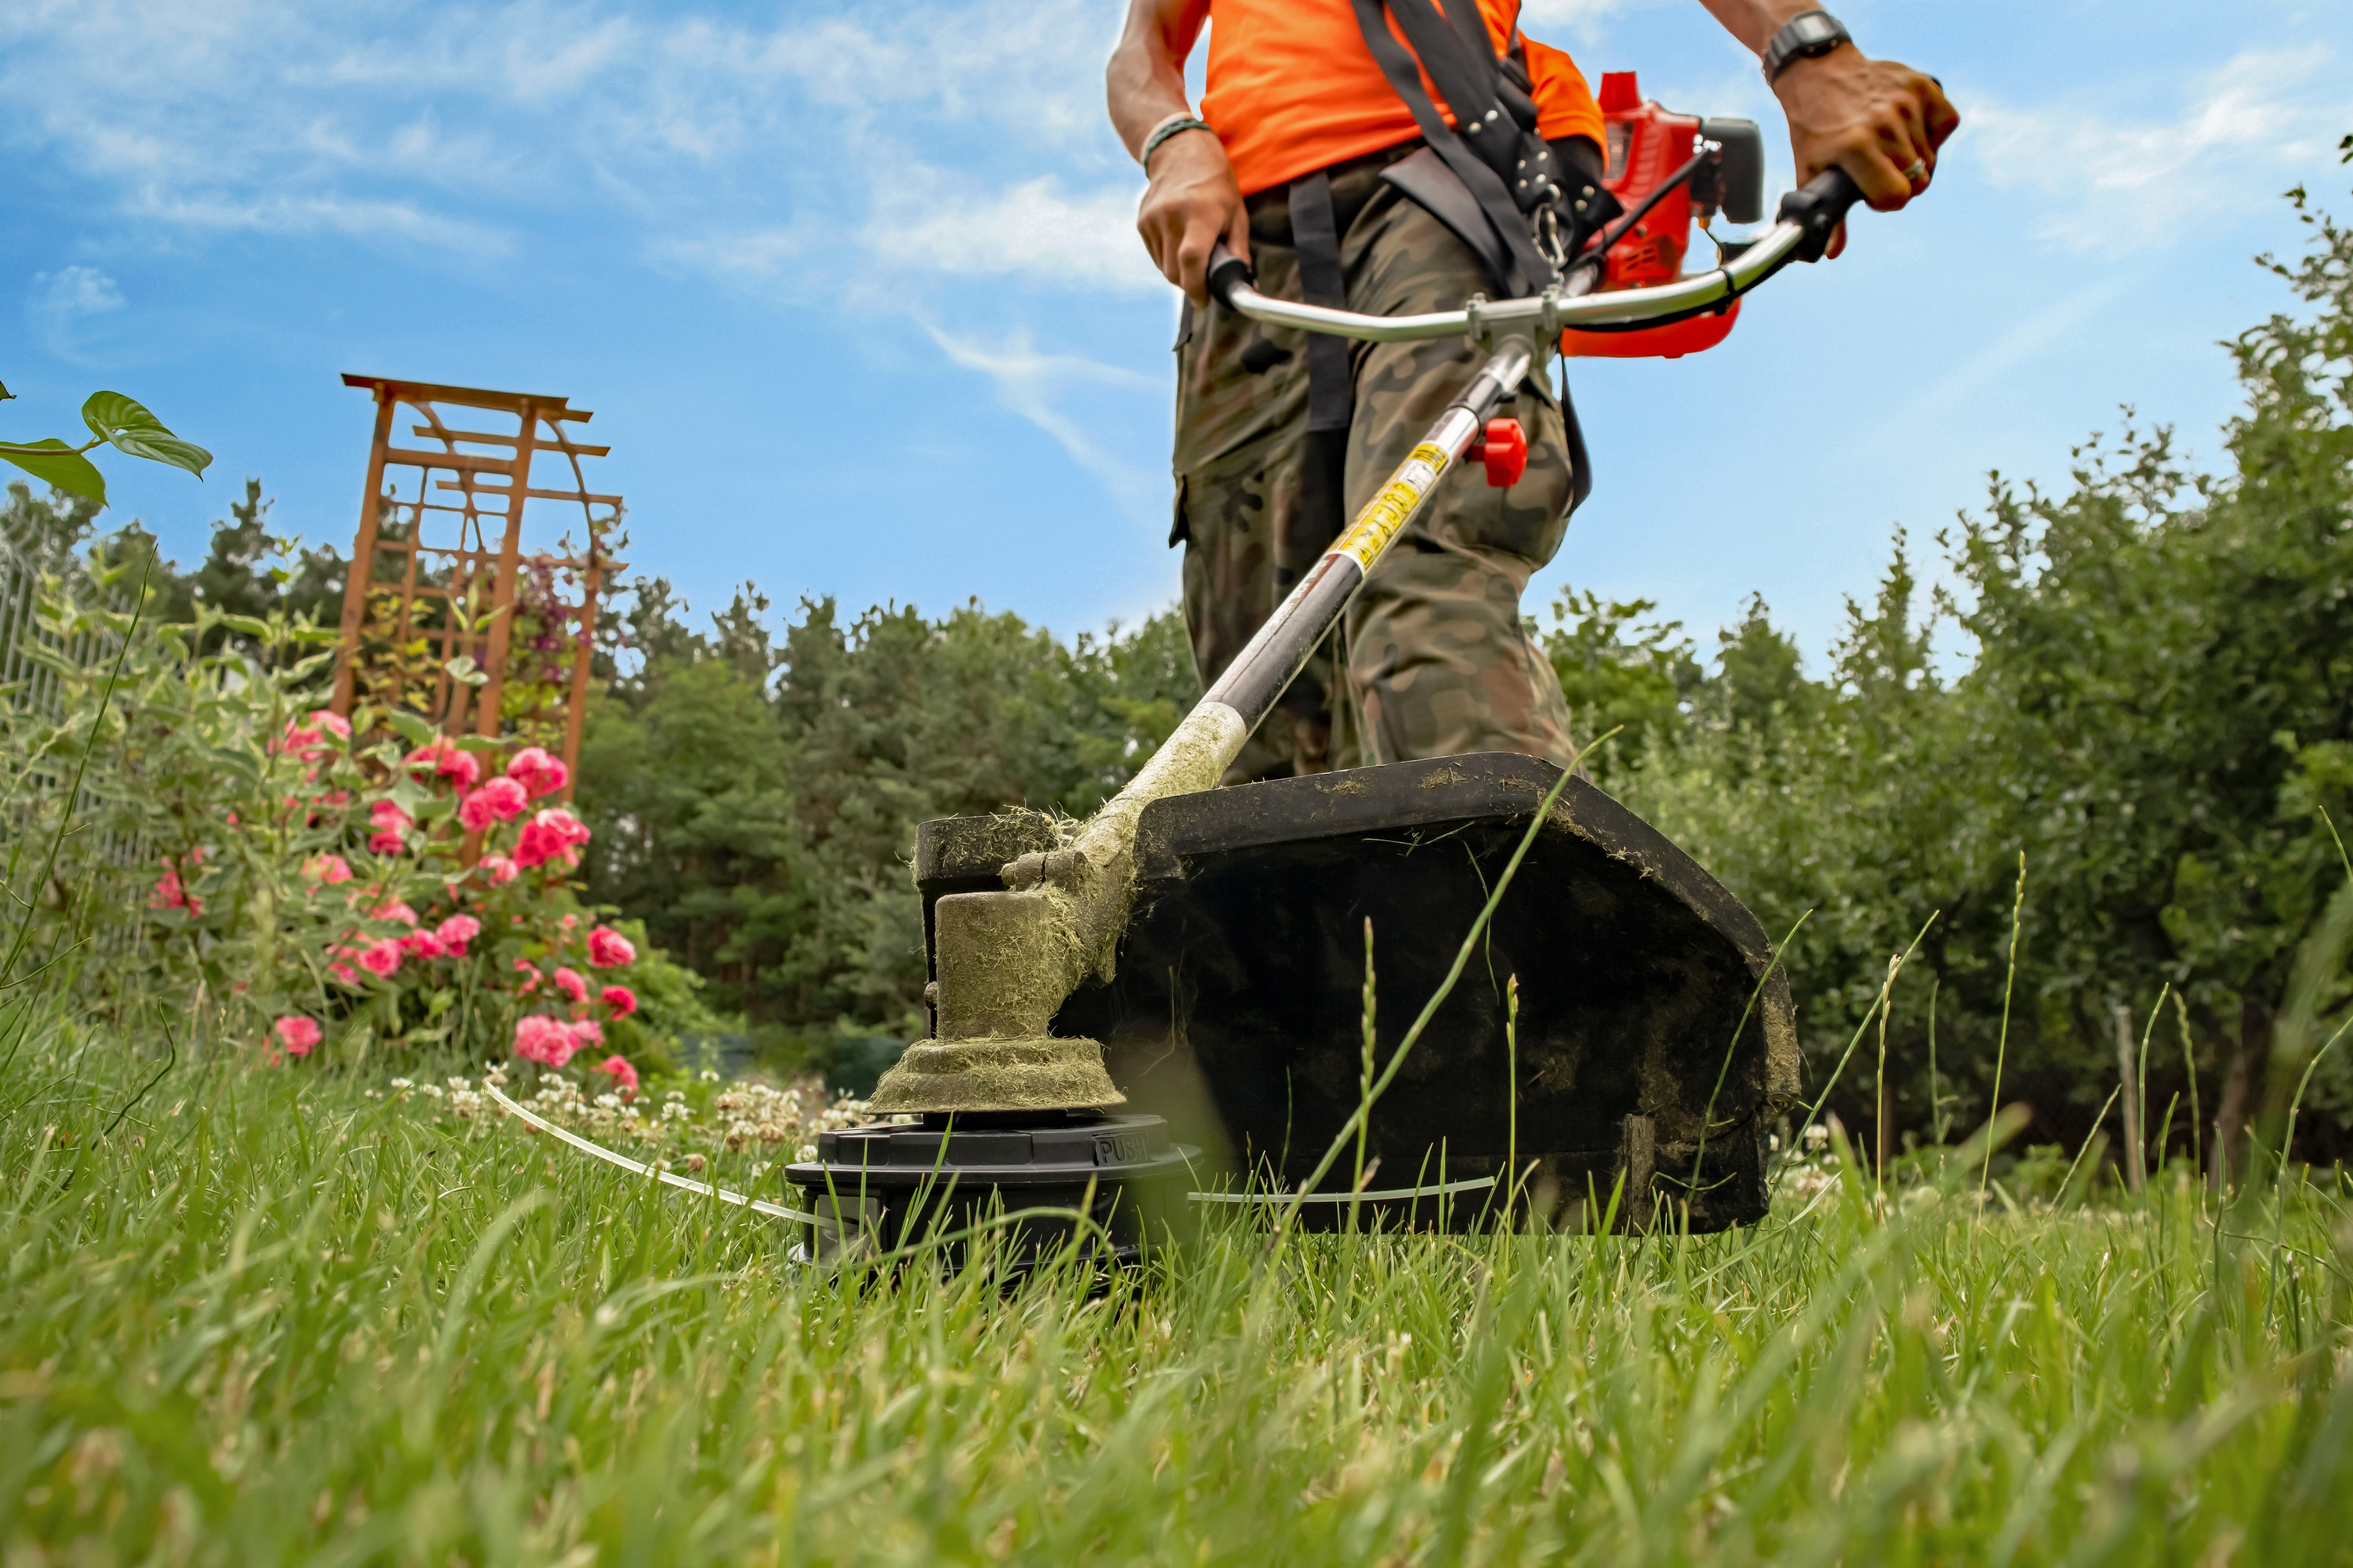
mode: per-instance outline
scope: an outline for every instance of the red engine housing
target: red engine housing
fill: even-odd
[[[1605,185],[1629,211],[1692,157],[1702,124],[1698,117],[1675,114],[1641,98],[1635,71],[1604,74],[1598,101],[1605,119]],[[1670,195],[1656,206],[1609,251],[1601,287],[1605,290],[1652,286],[1676,281],[1691,242],[1694,204],[1680,195]],[[1561,349],[1565,356],[1678,358],[1713,346],[1727,336],[1739,313],[1737,300],[1725,312],[1630,332],[1564,331]]]

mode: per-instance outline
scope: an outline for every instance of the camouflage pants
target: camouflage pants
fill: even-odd
[[[1556,676],[1523,626],[1520,598],[1532,574],[1556,553],[1566,529],[1571,480],[1560,407],[1538,373],[1505,408],[1525,426],[1531,449],[1525,477],[1507,490],[1488,488],[1477,465],[1451,475],[1377,566],[1345,617],[1229,771],[1227,783],[1479,751],[1521,752],[1571,764],[1568,714]],[[1483,356],[1464,339],[1347,346],[1355,406],[1347,430],[1310,433],[1306,332],[1262,326],[1215,304],[1193,313],[1178,350],[1175,542],[1185,542],[1184,602],[1198,673],[1212,682],[1332,542],[1335,521],[1354,516],[1468,381]],[[1347,309],[1378,315],[1451,309],[1489,285],[1468,247],[1377,175],[1409,146],[1340,166],[1330,177]],[[1252,258],[1263,293],[1301,299],[1285,189],[1250,197]]]

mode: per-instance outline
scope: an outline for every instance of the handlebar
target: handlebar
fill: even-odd
[[[1468,305],[1462,310],[1396,316],[1377,316],[1269,298],[1256,290],[1251,268],[1219,243],[1211,253],[1207,283],[1213,297],[1245,317],[1272,324],[1369,342],[1418,341],[1517,326],[1537,328],[1547,340],[1567,327],[1633,326],[1691,314],[1745,293],[1793,260],[1817,261],[1861,192],[1845,172],[1833,167],[1782,198],[1772,226],[1724,267],[1669,285],[1592,294],[1593,268],[1577,268],[1568,282],[1540,296]]]

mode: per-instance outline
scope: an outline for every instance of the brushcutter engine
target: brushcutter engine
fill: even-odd
[[[1636,72],[1605,73],[1598,98],[1605,126],[1603,184],[1624,212],[1591,239],[1567,268],[1599,292],[1670,285],[1682,278],[1694,225],[1705,231],[1718,212],[1733,223],[1750,225],[1763,216],[1763,137],[1754,121],[1683,115],[1641,97]],[[1681,357],[1723,342],[1738,317],[1736,299],[1720,312],[1662,324],[1615,331],[1567,330],[1562,335],[1562,353],[1580,357]]]

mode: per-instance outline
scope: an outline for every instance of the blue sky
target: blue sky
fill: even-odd
[[[1100,70],[1120,16],[1111,0],[991,5],[421,4],[262,0],[17,0],[0,19],[9,221],[0,232],[0,377],[22,400],[0,407],[0,428],[18,438],[69,432],[88,390],[125,390],[218,457],[209,481],[112,462],[117,520],[138,514],[188,562],[246,474],[265,479],[278,529],[349,548],[371,412],[340,371],[567,395],[614,451],[593,479],[628,498],[633,562],[713,608],[745,577],[786,605],[802,594],[946,608],[970,595],[1071,633],[1172,603],[1178,561],[1165,546],[1172,293],[1148,267],[1131,228],[1140,179],[1103,120]],[[1580,363],[1573,381],[1596,456],[1597,491],[1529,599],[1537,607],[1566,584],[1655,599],[1704,638],[1757,590],[1817,655],[1879,573],[1894,527],[1929,535],[1981,497],[1985,472],[2063,480],[2070,447],[2129,403],[2209,458],[2236,396],[2219,342],[2288,302],[2249,257],[2299,243],[2280,192],[2298,181],[2352,213],[2334,143],[2353,126],[2353,6],[2265,0],[2220,5],[2103,0],[1850,0],[1838,8],[1865,48],[1937,73],[1968,117],[1930,197],[1905,216],[1862,218],[1848,258],[1777,280],[1722,348],[1679,362]],[[1528,0],[1528,30],[1571,49],[1589,74],[1630,68],[1671,108],[1760,119],[1788,183],[1786,140],[1753,65],[1692,0]]]

